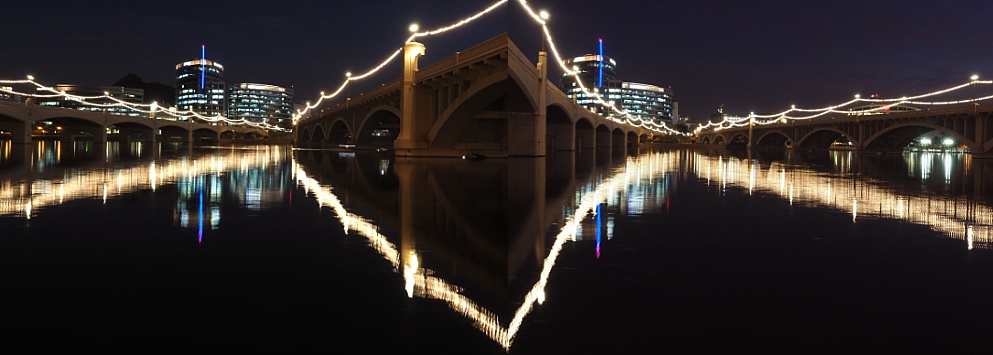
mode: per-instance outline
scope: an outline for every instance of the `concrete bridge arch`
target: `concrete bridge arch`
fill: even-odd
[[[439,115],[438,119],[428,132],[428,138],[431,148],[441,148],[484,151],[497,150],[506,150],[508,120],[520,119],[515,115],[527,115],[531,120],[536,109],[531,104],[531,100],[527,98],[523,88],[505,72],[495,71],[484,77],[476,79],[469,88],[454,101]],[[508,117],[499,117],[504,114]]]
[[[754,146],[759,147],[777,147],[775,148],[791,147],[794,143],[787,133],[780,130],[773,130],[762,133],[755,141]]]
[[[938,125],[925,122],[908,122],[891,125],[879,131],[867,138],[864,144],[863,149],[871,151],[892,152],[901,151],[915,139],[929,132],[938,131],[952,137],[959,142],[966,145],[972,152],[979,153],[986,153],[987,151],[983,146],[954,130]]]
[[[826,149],[830,148],[832,143],[843,137],[853,144],[853,146],[858,147],[862,146],[860,141],[843,130],[834,127],[826,126],[818,127],[811,130],[801,137],[798,140],[795,146],[799,148],[805,148]]]
[[[353,141],[358,146],[366,146],[389,147],[393,147],[393,139],[400,135],[401,125],[401,115],[399,109],[391,105],[382,104],[371,108],[367,114],[362,119],[358,128],[353,135]]]

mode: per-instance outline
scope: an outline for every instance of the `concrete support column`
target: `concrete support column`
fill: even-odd
[[[11,126],[11,139],[13,144],[31,144],[32,142],[31,135],[33,126],[30,122],[26,122],[16,121]]]
[[[418,91],[415,85],[415,76],[418,69],[418,58],[425,54],[425,46],[417,42],[411,42],[404,46],[403,73],[401,91],[401,122],[400,133],[394,143],[398,155],[410,155],[410,151],[428,148],[427,134],[429,127],[429,117],[419,117],[416,104]]]
[[[974,116],[974,131],[973,138],[977,147],[981,149],[985,148],[984,145],[985,141],[988,139],[986,136],[988,115],[982,116]],[[986,152],[980,151],[981,154]]]
[[[538,122],[534,114],[529,112],[507,112],[507,152],[508,156],[544,156],[545,125]]]
[[[153,111],[149,114],[152,121],[150,131],[151,129],[150,137],[148,141],[152,145],[150,145],[154,150],[156,146],[158,127],[156,120],[156,115],[155,106],[153,106]]]

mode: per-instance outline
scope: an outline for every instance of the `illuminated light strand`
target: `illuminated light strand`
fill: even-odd
[[[289,131],[287,129],[262,122],[254,122],[243,119],[233,120],[220,115],[214,116],[204,116],[190,110],[185,112],[191,113],[189,115],[179,113],[173,110],[164,108],[159,111],[159,107],[156,103],[148,104],[137,104],[126,102],[108,95],[96,96],[85,96],[69,94],[63,91],[57,91],[50,87],[42,85],[32,80],[20,81],[22,83],[31,83],[37,86],[39,90],[50,91],[56,93],[52,95],[40,95],[36,94],[19,92],[12,90],[4,89],[0,89],[0,91],[12,94],[23,96],[39,98],[47,98],[62,97],[67,100],[79,102],[92,107],[100,107],[104,108],[117,107],[125,108],[136,112],[149,113],[160,113],[179,118],[186,118],[190,119],[195,118],[210,122],[221,122],[236,125],[249,125],[257,128],[284,131]],[[116,102],[111,104],[87,102],[94,99],[109,99]],[[144,109],[140,107],[151,107],[148,109]]]
[[[394,59],[402,52],[402,48],[400,48],[377,66],[363,74],[355,76],[347,77],[345,81],[340,85],[336,91],[326,96],[323,91],[317,100],[314,104],[307,103],[303,109],[298,110],[292,119],[294,125],[305,115],[310,111],[320,106],[324,100],[333,98],[342,92],[347,86],[350,81],[356,81],[367,77],[374,74],[390,63]]]
[[[391,62],[402,53],[403,47],[395,51],[376,67],[360,75],[347,77],[335,92],[327,96],[322,92],[320,96],[314,104],[307,103],[304,108],[297,111],[292,120],[294,125],[305,115],[311,110],[315,109],[320,106],[323,101],[335,97],[345,89],[350,81],[355,81],[363,79],[376,73]],[[462,26],[492,11],[507,2],[507,0],[500,0],[482,11],[474,15],[448,26],[443,27],[432,31],[421,32],[412,34],[404,43],[409,43],[419,37],[423,37],[445,32]]]
[[[784,120],[804,120],[818,117],[832,113],[851,115],[859,115],[879,113],[895,106],[906,104],[926,106],[954,105],[956,104],[975,103],[979,101],[993,99],[993,95],[957,100],[935,101],[918,101],[917,99],[935,96],[948,93],[982,84],[986,85],[993,84],[993,80],[978,80],[974,79],[968,82],[932,92],[911,96],[887,99],[869,98],[862,98],[857,94],[854,99],[840,104],[816,109],[804,109],[793,106],[789,109],[776,114],[764,115],[757,115],[753,113],[746,117],[727,117],[717,122],[710,121],[697,127],[694,132],[698,133],[706,129],[717,131],[728,128],[743,126],[739,122],[746,119],[753,123],[762,125],[780,123],[785,123]],[[885,105],[853,111],[840,109],[859,102],[876,103],[885,103]],[[788,116],[793,112],[814,112],[815,114],[804,116]],[[757,121],[754,119],[771,119]]]
[[[288,132],[292,130],[262,122],[254,122],[243,119],[230,119],[220,115],[212,116],[205,116],[191,110],[179,111],[164,108],[156,103],[146,104],[139,104],[127,102],[111,96],[107,92],[103,95],[86,96],[71,94],[57,90],[52,87],[43,85],[34,80],[33,75],[24,80],[0,80],[0,83],[9,84],[33,84],[37,90],[55,93],[50,95],[40,95],[36,93],[27,93],[5,88],[0,88],[0,92],[21,96],[36,98],[50,98],[61,97],[67,100],[81,103],[91,107],[108,108],[119,107],[142,113],[159,113],[176,118],[189,119],[197,119],[213,123],[219,122],[231,125],[247,125],[262,129]],[[115,103],[96,103],[88,100],[109,99]]]
[[[853,220],[867,218],[893,218],[929,227],[944,236],[969,242],[968,238],[978,231],[985,250],[993,246],[993,226],[988,223],[993,220],[993,208],[962,198],[945,198],[942,203],[935,203],[933,195],[925,197],[899,194],[891,189],[881,188],[878,181],[867,178],[858,179],[847,189],[832,189],[832,181],[837,178],[806,168],[790,168],[782,162],[774,162],[766,169],[759,167],[759,173],[766,177],[755,180],[755,190],[775,193],[784,199],[802,206],[824,207],[852,214]],[[703,154],[695,153],[690,170],[702,177],[715,168],[721,171],[721,182],[743,188],[752,181],[743,165],[758,166],[752,161],[731,159],[725,160],[721,157],[714,158]],[[932,154],[923,154],[918,158],[927,163],[923,166],[930,166]],[[968,215],[953,211],[971,211]],[[921,179],[927,179],[927,172],[923,172]],[[946,173],[949,168],[946,162]],[[784,194],[784,186],[788,186]],[[976,247],[967,245],[969,249]]]
[[[510,345],[506,329],[502,327],[498,316],[480,306],[463,294],[461,289],[436,276],[430,276],[434,272],[425,268],[422,274],[412,268],[420,268],[415,255],[411,255],[407,265],[400,265],[400,252],[395,245],[379,232],[379,227],[370,221],[347,211],[341,201],[332,191],[332,187],[322,185],[315,179],[309,176],[304,168],[294,160],[292,172],[297,182],[304,187],[307,194],[313,193],[321,206],[329,207],[335,211],[335,215],[346,229],[345,233],[355,231],[369,240],[369,245],[393,266],[394,270],[404,275],[404,288],[410,296],[416,295],[421,297],[445,301],[450,308],[473,321],[475,327],[508,350]]]
[[[146,104],[137,104],[124,101],[106,94],[95,96],[86,96],[70,94],[36,82],[33,77],[29,75],[27,80],[0,80],[0,83],[9,84],[33,84],[38,90],[54,92],[52,95],[41,95],[34,93],[26,93],[0,87],[0,92],[16,95],[37,98],[50,98],[61,97],[67,100],[81,103],[91,107],[109,108],[114,107],[119,107],[142,113],[160,113],[177,118],[192,119],[196,118],[208,122],[220,122],[232,125],[247,125],[262,129],[288,132],[288,129],[262,122],[252,122],[243,118],[235,120],[219,115],[213,116],[204,116],[191,110],[183,111],[182,112],[163,108],[156,103]],[[115,103],[97,103],[86,100],[109,99]]]
[[[658,132],[673,134],[689,135],[689,133],[680,132],[669,127],[664,123],[660,124],[654,122],[646,123],[641,118],[631,115],[628,111],[620,109],[606,101],[596,92],[591,93],[580,81],[581,91],[595,98],[597,102],[622,116],[624,120],[608,117],[604,118],[613,121]],[[298,110],[292,119],[295,126],[304,115],[320,106],[323,101],[338,96],[350,81],[362,79],[378,72],[402,52],[402,48],[397,50],[378,66],[364,74],[347,78],[334,93],[327,95],[322,92],[316,102],[312,104],[308,102],[303,109]],[[540,25],[548,40],[550,48],[556,60],[565,73],[572,75],[578,80],[578,73],[566,67],[564,62],[555,45],[545,20],[529,6],[525,0],[517,0],[533,20]],[[481,11],[469,17],[452,24],[431,31],[417,32],[411,35],[404,43],[408,43],[417,38],[443,33],[462,26],[471,22],[491,12],[507,2],[507,0],[500,0]]]
[[[440,28],[435,30],[417,33],[412,34],[405,43],[409,43],[418,37],[433,35],[443,33],[466,24],[490,12],[507,2],[507,0],[500,0],[484,10],[476,14],[451,25]]]
[[[627,111],[616,107],[603,99],[597,91],[591,91],[583,84],[578,75],[579,73],[571,68],[566,67],[565,62],[555,46],[553,38],[550,31],[546,25],[546,21],[542,20],[540,16],[528,5],[526,0],[518,0],[518,3],[522,6],[532,19],[540,25],[546,37],[553,56],[565,74],[573,76],[584,94],[591,96],[600,104],[621,115],[626,120],[619,120],[609,117],[603,116],[609,120],[662,133],[684,135],[691,135],[687,133],[680,132],[669,127],[664,123],[659,124],[652,122],[651,127],[638,117],[634,116]],[[633,123],[627,121],[635,121]]]

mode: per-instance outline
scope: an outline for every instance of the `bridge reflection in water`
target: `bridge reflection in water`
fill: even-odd
[[[219,228],[219,174],[231,175],[246,209],[277,200],[293,185],[300,187],[323,208],[331,209],[347,235],[359,235],[403,280],[395,286],[411,298],[439,300],[508,352],[537,306],[566,296],[546,297],[546,289],[554,286],[553,269],[567,244],[587,240],[598,244],[614,238],[612,217],[618,215],[650,215],[665,210],[679,180],[696,177],[722,195],[731,189],[778,196],[793,205],[824,207],[850,214],[853,224],[866,219],[896,219],[928,227],[972,250],[993,247],[993,213],[988,200],[992,190],[993,162],[972,159],[967,155],[907,154],[904,166],[910,173],[893,175],[890,161],[843,152],[812,156],[791,152],[776,158],[685,150],[611,152],[589,150],[531,158],[486,159],[479,161],[426,158],[396,158],[387,152],[361,151],[295,150],[277,146],[243,149],[225,148],[208,155],[141,161],[142,154],[128,153],[140,161],[125,168],[102,168],[113,154],[91,153],[92,148],[68,149],[39,142],[33,147],[38,151],[18,152],[0,141],[3,184],[0,188],[0,216],[30,218],[39,211],[74,199],[106,199],[169,185],[180,187],[176,224],[191,229]],[[74,159],[88,163],[50,173],[47,167]],[[251,178],[266,169],[278,170],[275,180]],[[919,179],[920,190],[911,191],[902,187],[906,179]]]
[[[958,153],[922,153],[904,154],[902,159],[906,162],[907,175],[894,177],[892,159],[873,156],[860,156],[850,151],[831,151],[826,160],[812,161],[803,153],[787,152],[784,160],[760,163],[758,159],[718,156],[714,157],[698,156],[692,170],[708,182],[723,189],[730,185],[748,189],[749,194],[761,192],[772,193],[790,201],[791,205],[830,208],[850,214],[854,224],[860,219],[895,219],[929,227],[945,236],[965,241],[967,248],[990,248],[993,244],[993,212],[989,200],[993,187],[990,181],[993,167],[993,161],[971,159],[971,155]],[[910,192],[904,188],[907,177],[919,177],[921,185],[926,185],[922,191]],[[833,171],[815,170],[805,166],[816,161],[822,166],[833,166]],[[940,174],[941,179],[933,179],[933,174]]]

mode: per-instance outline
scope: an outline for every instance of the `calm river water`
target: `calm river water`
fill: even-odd
[[[588,151],[556,153],[544,158],[483,159],[395,159],[390,152],[303,150],[274,145],[190,148],[44,141],[22,147],[0,140],[0,322],[6,347],[32,350],[85,349],[142,352],[178,349],[313,351],[337,353],[379,353],[385,351],[450,354],[508,353],[631,354],[732,349],[810,353],[859,352],[878,348],[887,352],[988,353],[993,343],[993,163],[962,154],[924,153],[865,157],[848,152],[737,152],[643,147],[639,152]]]

